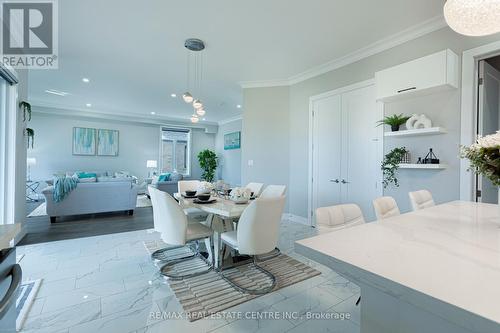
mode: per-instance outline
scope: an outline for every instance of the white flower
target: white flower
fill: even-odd
[[[478,137],[477,142],[477,143],[471,146],[471,149],[477,150],[479,148],[500,148],[500,131],[497,131],[495,134],[489,135],[482,137]]]
[[[198,187],[198,192],[201,193],[210,193],[214,188],[212,183],[204,181],[201,181]]]
[[[251,195],[251,191],[250,190],[246,188],[239,187],[237,188],[232,189],[231,194],[231,199],[239,199],[243,198],[246,199],[250,199]]]

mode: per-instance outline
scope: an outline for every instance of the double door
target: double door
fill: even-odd
[[[382,157],[382,129],[376,126],[376,122],[382,118],[383,110],[375,101],[375,90],[373,84],[363,87],[336,94],[329,95],[313,101],[312,108],[313,112],[312,133],[312,214],[316,208],[346,203],[354,203],[360,206],[367,221],[375,219],[371,201],[382,194],[380,162]]]

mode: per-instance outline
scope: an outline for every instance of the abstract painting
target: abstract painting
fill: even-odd
[[[96,129],[91,128],[87,128],[73,127],[73,155],[96,155]]]
[[[229,133],[224,135],[224,150],[239,149],[241,148],[241,132],[237,132]]]
[[[118,156],[119,148],[119,130],[99,129],[98,132],[97,155],[100,156]]]

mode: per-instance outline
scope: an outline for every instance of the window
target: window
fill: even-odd
[[[176,172],[185,175],[190,175],[190,142],[191,134],[189,129],[182,129],[162,128],[161,154],[161,172]]]

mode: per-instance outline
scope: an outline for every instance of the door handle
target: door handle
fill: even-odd
[[[416,90],[418,88],[414,87],[409,87],[411,88],[401,89],[403,90],[398,90],[397,93],[400,93],[412,90]]]
[[[330,179],[330,182],[333,182],[338,184],[340,182],[339,179]]]
[[[343,184],[347,184],[351,182],[345,181],[347,180],[342,179],[341,183]]]
[[[11,270],[5,277],[5,278],[11,275],[12,277],[11,283],[7,292],[4,297],[0,302],[0,320],[4,315],[12,301],[14,301],[14,296],[16,296],[16,291],[21,283],[22,277],[22,270],[20,264],[13,265]]]

